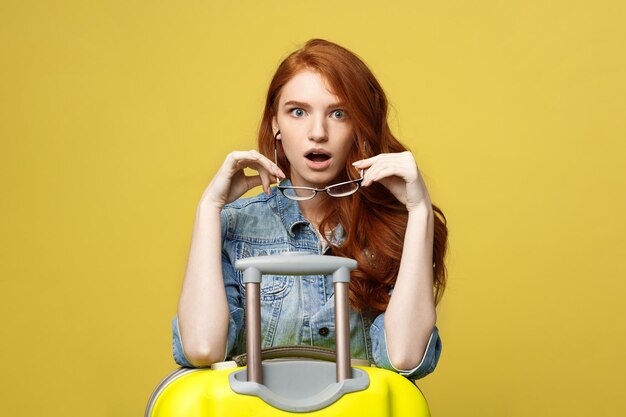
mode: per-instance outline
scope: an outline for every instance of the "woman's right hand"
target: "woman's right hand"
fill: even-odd
[[[276,164],[254,149],[249,151],[234,151],[227,155],[224,162],[211,182],[204,192],[201,199],[201,204],[209,204],[221,209],[227,204],[237,199],[252,188],[262,185],[264,190],[267,194],[271,194],[271,183],[277,182],[278,178],[285,178],[285,175]],[[244,168],[250,168],[257,171],[259,175],[246,176],[244,172]]]

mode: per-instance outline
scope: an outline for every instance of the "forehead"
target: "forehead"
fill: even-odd
[[[325,78],[319,73],[309,70],[304,70],[299,72],[284,85],[281,91],[279,101],[279,106],[287,101],[292,100],[314,104],[325,104],[339,101],[339,98],[334,94]]]

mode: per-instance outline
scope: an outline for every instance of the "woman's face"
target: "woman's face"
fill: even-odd
[[[323,77],[318,73],[308,70],[303,70],[295,75],[283,88],[280,94],[276,115],[273,119],[273,131],[280,130],[279,138],[286,156],[291,165],[290,178],[293,185],[322,188],[335,182],[340,178],[345,167],[346,159],[353,144],[353,126],[344,104],[339,102],[339,98],[330,92]]]

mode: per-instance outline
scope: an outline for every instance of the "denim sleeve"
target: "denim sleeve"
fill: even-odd
[[[244,325],[244,309],[243,300],[235,269],[224,252],[222,255],[222,267],[227,300],[229,307],[229,322],[227,342],[225,353],[225,357],[230,356],[235,346]],[[236,354],[242,352],[236,352]]]
[[[434,371],[439,359],[442,349],[442,345],[436,325],[430,337],[421,361],[415,368],[408,370],[401,370],[397,369],[392,365],[388,354],[384,324],[384,313],[377,316],[370,328],[370,335],[372,343],[372,355],[375,364],[379,367],[394,371],[412,380],[422,378]]]
[[[193,367],[185,356],[182,344],[182,340],[180,334],[178,323],[178,318],[176,315],[172,321],[172,334],[173,342],[172,340],[173,353],[174,359],[177,364],[184,367]]]
[[[240,287],[237,281],[236,272],[224,250],[222,253],[222,267],[224,283],[229,310],[229,318],[228,333],[224,360],[235,347],[238,336],[242,329],[244,320],[244,311]],[[173,344],[173,355],[177,364],[184,367],[193,367],[185,355],[178,325],[178,318],[177,316],[172,320]],[[223,209],[222,214],[222,240],[224,240],[227,223],[226,215]]]

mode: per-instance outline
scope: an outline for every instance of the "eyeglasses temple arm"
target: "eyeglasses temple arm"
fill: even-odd
[[[274,155],[275,163],[278,167],[277,160],[277,136],[280,131],[278,130],[275,135],[274,138]],[[277,180],[276,185],[278,186],[280,182],[280,180],[276,176]]]

